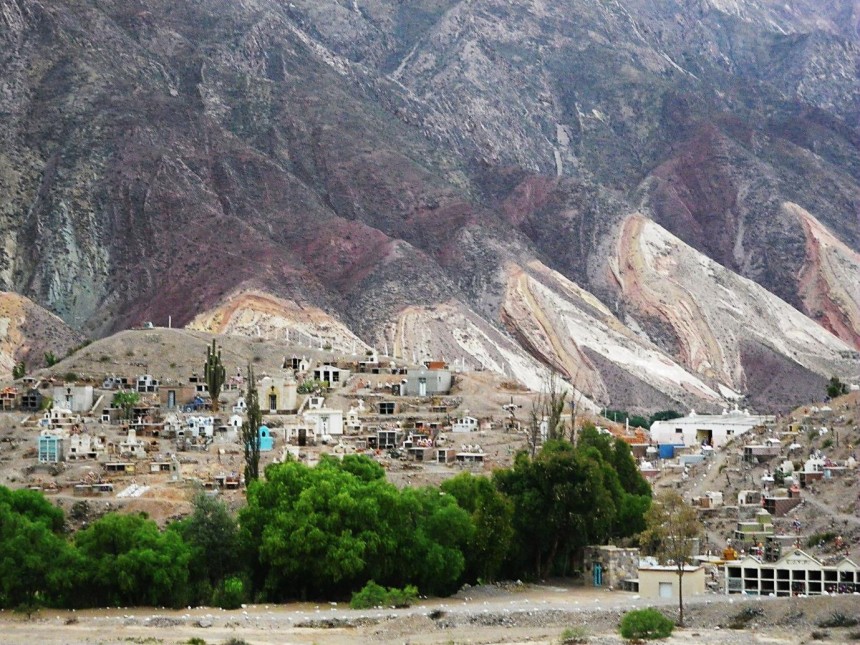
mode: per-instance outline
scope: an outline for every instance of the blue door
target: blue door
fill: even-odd
[[[602,567],[600,563],[594,563],[593,568],[593,583],[595,587],[602,587]]]

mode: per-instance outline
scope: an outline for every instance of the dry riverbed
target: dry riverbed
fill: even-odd
[[[616,629],[621,616],[629,609],[655,605],[632,594],[558,585],[499,586],[466,589],[453,598],[428,600],[408,609],[355,611],[336,604],[255,605],[231,612],[204,607],[178,611],[148,608],[92,610],[73,612],[45,610],[31,620],[9,612],[0,612],[0,641],[5,645],[74,645],[181,644],[198,637],[211,645],[238,638],[252,645],[295,643],[411,643],[557,643],[565,628],[585,626],[591,644],[623,643]],[[734,645],[860,641],[860,627],[820,627],[836,615],[860,620],[860,596],[772,599],[729,597],[712,595],[693,599],[687,609],[687,626],[665,643],[712,643]],[[660,607],[674,617],[674,605],[665,603]]]

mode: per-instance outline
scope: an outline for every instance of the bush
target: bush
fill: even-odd
[[[830,531],[826,531],[821,533],[816,533],[810,536],[807,541],[807,547],[814,547],[819,545],[823,543],[825,544],[830,542],[834,540],[838,535],[834,532]]]
[[[734,616],[728,626],[731,629],[741,630],[746,629],[748,625],[751,621],[764,615],[764,611],[758,607],[749,606],[744,608]]]
[[[382,606],[409,607],[418,597],[418,592],[416,586],[408,585],[402,589],[392,588],[387,589],[370,580],[359,592],[353,592],[350,604],[352,609],[365,609]]]
[[[669,637],[674,627],[674,623],[657,610],[652,608],[630,611],[623,616],[619,627],[622,637],[629,639],[660,639]]]
[[[848,616],[836,610],[830,617],[819,622],[818,627],[826,628],[847,627],[854,627],[860,624],[860,620],[856,617]]]
[[[588,642],[588,631],[586,627],[581,625],[570,628],[566,628],[562,633],[559,639],[560,645],[581,645]]]
[[[245,587],[243,582],[240,578],[234,577],[230,577],[223,581],[216,591],[213,598],[214,604],[223,609],[235,609],[240,608],[245,599]]]

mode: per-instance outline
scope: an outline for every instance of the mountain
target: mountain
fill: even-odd
[[[45,355],[50,352],[59,360],[83,341],[83,336],[70,328],[59,318],[40,307],[25,297],[12,293],[0,292],[0,376],[7,378],[11,377],[14,366],[20,362],[24,362],[27,373],[45,365]]]
[[[857,377],[860,331],[860,5],[854,0],[698,0],[680,4],[666,0],[533,0],[516,4],[500,0],[265,0],[221,1],[0,0],[0,287],[26,295],[90,335],[104,335],[146,320],[281,337],[289,330],[343,344],[388,345],[404,359],[430,354],[494,369],[537,388],[551,367],[598,403],[641,409],[673,405],[719,408],[723,396],[748,395],[755,405],[782,408],[818,394],[828,376]]]

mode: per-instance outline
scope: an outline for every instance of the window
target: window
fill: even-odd
[[[675,431],[676,434],[682,434],[683,432],[682,428],[676,428]]]

